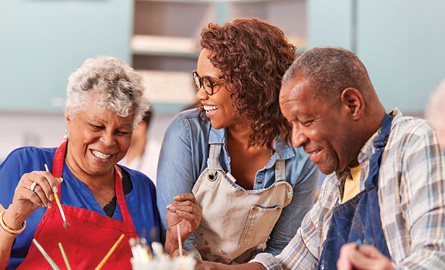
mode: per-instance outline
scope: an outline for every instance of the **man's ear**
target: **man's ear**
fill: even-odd
[[[357,120],[363,117],[365,105],[364,100],[362,95],[359,91],[354,88],[348,88],[344,89],[341,95],[341,101],[344,108],[348,110],[354,120]]]

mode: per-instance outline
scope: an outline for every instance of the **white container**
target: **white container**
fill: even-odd
[[[133,258],[131,258],[132,268],[134,270],[194,270],[196,262],[193,256],[184,256],[182,257],[176,257],[172,259],[165,257],[158,259],[156,258],[147,262],[137,261]]]

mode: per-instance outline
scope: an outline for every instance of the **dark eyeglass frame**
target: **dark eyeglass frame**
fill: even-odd
[[[214,90],[214,86],[224,83],[226,81],[222,78],[217,79],[210,77],[206,76],[200,77],[196,71],[197,70],[192,71],[195,86],[198,91],[202,87],[204,91],[205,91],[207,95],[211,95],[215,94]]]

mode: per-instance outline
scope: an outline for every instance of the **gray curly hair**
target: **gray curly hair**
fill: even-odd
[[[74,119],[78,112],[88,107],[92,94],[98,93],[104,97],[99,101],[99,105],[104,109],[111,109],[118,115],[122,117],[126,117],[131,114],[134,114],[133,128],[142,120],[144,114],[150,107],[150,103],[143,97],[144,89],[142,82],[142,76],[122,60],[109,56],[102,56],[94,59],[90,58],[85,60],[81,67],[71,74],[68,79],[67,90],[67,100],[66,105],[69,119]]]

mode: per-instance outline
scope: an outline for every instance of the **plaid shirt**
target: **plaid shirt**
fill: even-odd
[[[392,123],[390,136],[382,156],[382,160],[379,172],[379,188],[378,193],[382,225],[386,241],[393,265],[397,269],[445,269],[445,154],[441,151],[436,133],[428,126],[424,120],[408,117],[403,117],[400,110],[396,109],[389,114],[394,116]],[[349,172],[345,173],[328,175],[324,181],[319,199],[304,219],[300,228],[295,236],[283,251],[275,257],[266,253],[257,255],[251,262],[257,262],[262,264],[268,269],[316,269],[329,226],[332,210],[335,206],[341,203],[341,188]],[[358,160],[362,168],[360,188],[364,189],[364,182],[369,174],[369,165],[370,157],[375,151],[371,141],[376,137],[372,136],[368,142],[362,147]]]

